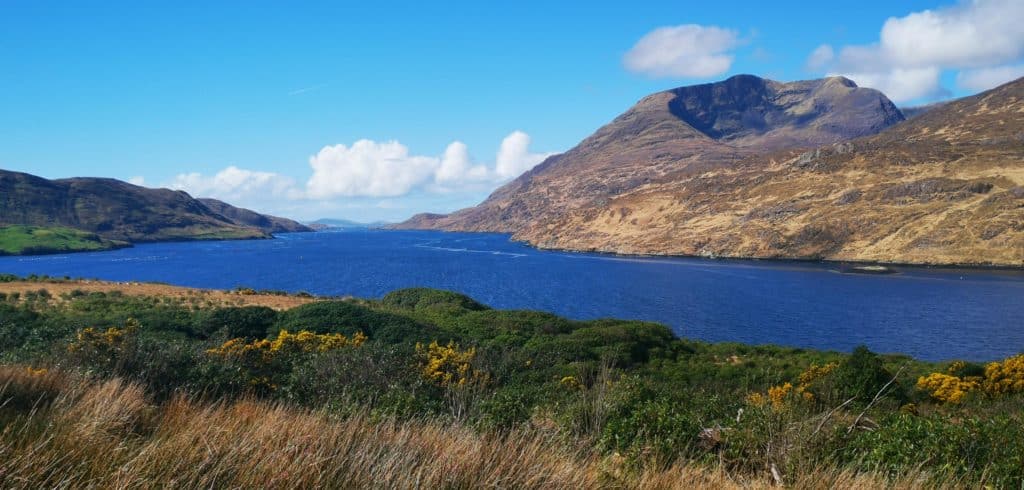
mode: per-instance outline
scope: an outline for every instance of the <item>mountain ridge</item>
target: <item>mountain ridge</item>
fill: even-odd
[[[183,191],[146,188],[110,178],[77,177],[51,180],[26,173],[0,170],[0,225],[25,225],[41,227],[66,227],[96,234],[106,239],[133,243],[182,240],[268,238],[276,231],[310,231],[307,227],[286,219],[263,215],[218,201],[195,199]]]

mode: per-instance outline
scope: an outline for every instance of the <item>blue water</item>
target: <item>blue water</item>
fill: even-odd
[[[509,241],[507,235],[365,230],[282,235],[274,240],[145,244],[117,251],[48,256],[0,258],[0,272],[95,278],[122,281],[156,281],[203,288],[230,288],[241,286],[329,295],[380,296],[399,287],[424,286],[456,290],[494,307],[546,310],[577,319],[613,317],[658,321],[670,325],[679,335],[703,340],[777,344],[848,351],[862,343],[879,352],[900,352],[931,360],[963,359],[987,361],[1024,351],[1024,272],[907,268],[895,275],[840,274],[827,264],[625,257],[542,251]]]

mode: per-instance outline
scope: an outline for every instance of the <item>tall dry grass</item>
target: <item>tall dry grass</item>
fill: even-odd
[[[278,404],[247,400],[209,404],[181,396],[155,406],[138,385],[117,380],[93,381],[62,373],[32,371],[20,366],[0,366],[0,486],[7,488],[223,488],[634,488],[766,488],[775,483],[770,476],[747,478],[729,475],[719,470],[681,464],[665,470],[630,471],[615,458],[584,454],[544,435],[521,432],[482,435],[464,427],[428,421],[374,421],[362,415],[337,420],[327,415]],[[924,479],[909,477],[894,483],[869,474],[820,469],[785,483],[794,488],[931,488]]]

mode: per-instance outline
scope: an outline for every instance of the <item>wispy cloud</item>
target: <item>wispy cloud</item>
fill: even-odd
[[[324,84],[320,84],[307,87],[301,88],[288,92],[287,96],[295,96],[300,95],[322,89],[328,86],[325,82]]]

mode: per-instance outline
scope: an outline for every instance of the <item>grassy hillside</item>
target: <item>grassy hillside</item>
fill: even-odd
[[[215,200],[198,200],[182,191],[146,188],[113,179],[95,178],[79,178],[50,180],[23,173],[0,170],[0,225],[58,226],[93,233],[105,239],[137,243],[157,241],[270,238],[271,233],[289,231],[312,231],[307,227],[287,219],[264,215]]]
[[[41,227],[14,225],[12,226],[0,226],[0,255],[23,255],[108,250],[128,246],[128,243],[104,239],[93,233],[62,227]]]
[[[168,484],[291,487],[297,485],[414,486],[465,488],[475,486],[653,488],[767,486],[779,481],[792,487],[979,486],[1018,488],[1024,481],[1024,355],[986,364],[921,362],[902,356],[881,356],[860,348],[852,354],[678,339],[663,325],[625,320],[573,321],[542,312],[495,310],[456,293],[423,289],[398,290],[379,300],[319,300],[280,310],[259,306],[224,306],[201,294],[168,297],[67,289],[55,295],[47,282],[34,282],[0,300],[0,422],[17,429],[0,433],[0,482],[5,486],[105,485],[117,481],[148,487]],[[240,288],[240,298],[260,294]]]

